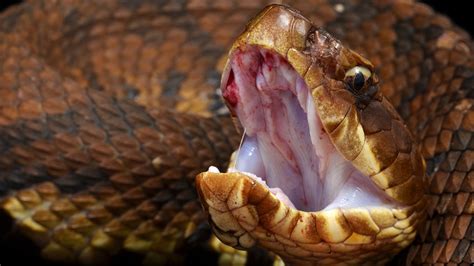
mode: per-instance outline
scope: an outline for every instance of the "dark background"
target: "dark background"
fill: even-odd
[[[424,0],[420,1],[429,5],[437,11],[437,12],[445,14],[447,16],[458,25],[467,30],[473,37],[474,29],[474,25],[472,16],[471,1],[462,1],[430,0]],[[20,0],[5,0],[7,1],[0,0],[0,11],[4,9],[13,4],[20,3]]]
[[[474,25],[471,12],[473,10],[469,7],[471,1],[455,1],[433,0],[424,0],[423,2],[429,5],[437,11],[449,17],[455,23],[469,32],[473,37],[474,33]],[[0,244],[0,265],[17,265],[18,262],[28,263],[29,262],[36,266],[44,265],[38,258],[39,253],[32,256],[20,258],[22,253],[21,250],[17,250],[16,254],[2,254],[2,250],[4,250]],[[11,5],[20,3],[20,0],[0,0],[0,12]],[[29,241],[24,241],[25,244],[21,245],[23,249],[33,249],[33,247],[29,247]],[[135,264],[133,260],[132,261],[125,259],[120,264],[128,264],[130,265]],[[9,227],[9,225],[2,224],[2,220],[4,221],[6,217],[0,217],[0,227]],[[0,236],[1,240],[4,236]]]

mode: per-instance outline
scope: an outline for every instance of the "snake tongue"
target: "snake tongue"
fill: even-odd
[[[361,173],[337,151],[325,131],[317,114],[313,99],[304,81],[288,62],[278,54],[257,46],[246,46],[235,50],[230,61],[229,69],[223,88],[223,95],[232,112],[237,115],[245,131],[244,140],[239,150],[234,169],[229,171],[245,172],[258,181],[265,183],[278,198],[289,206],[306,211],[314,211],[339,207],[353,207],[391,204],[391,200],[365,176]]]

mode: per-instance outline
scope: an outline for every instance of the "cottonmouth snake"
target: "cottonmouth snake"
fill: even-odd
[[[208,251],[209,231],[194,188],[194,177],[212,165],[224,169],[232,151],[238,146],[239,139],[215,92],[225,61],[227,51],[247,20],[265,5],[267,1],[101,1],[71,1],[31,1],[5,11],[0,18],[0,104],[1,168],[0,189],[4,219],[13,218],[13,228],[1,227],[5,231],[4,250],[11,244],[10,238],[25,236],[39,248],[22,252],[38,252],[47,260],[86,263],[120,263],[124,255],[141,254],[139,261],[156,264],[189,262],[193,253]],[[364,55],[373,63],[380,78],[380,90],[397,109],[420,145],[427,169],[427,221],[421,225],[417,240],[395,260],[401,263],[473,263],[472,228],[472,159],[474,121],[473,102],[472,42],[467,34],[425,6],[407,1],[337,1],[304,1],[290,3],[352,49]],[[249,253],[249,264],[254,258],[257,250]],[[230,257],[231,249],[219,249]]]

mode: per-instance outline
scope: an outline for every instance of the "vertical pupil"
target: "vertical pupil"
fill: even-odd
[[[364,75],[362,73],[358,72],[354,77],[353,84],[353,89],[358,90],[362,89],[364,85],[365,81]]]

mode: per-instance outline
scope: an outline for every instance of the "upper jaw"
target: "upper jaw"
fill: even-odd
[[[230,80],[235,80],[234,65],[235,55],[246,51],[251,47],[268,50],[284,59],[303,80],[309,93],[306,97],[314,102],[315,110],[323,129],[339,154],[348,161],[364,176],[369,177],[372,182],[399,204],[413,204],[423,197],[424,161],[411,135],[394,109],[386,99],[381,97],[372,100],[361,110],[356,104],[356,97],[346,88],[343,79],[343,72],[352,66],[361,65],[373,70],[372,64],[356,53],[344,47],[335,39],[323,30],[314,28],[311,23],[296,12],[283,6],[273,5],[268,7],[249,23],[245,32],[239,36],[229,52],[229,59],[226,65],[221,82],[221,88],[227,105],[234,116],[238,115],[237,100],[228,88]],[[252,128],[244,126],[248,133],[252,133]],[[396,169],[412,169],[409,171],[400,171]]]
[[[308,32],[312,27],[311,22],[301,15],[298,11],[283,5],[274,4],[268,6],[247,24],[245,30],[237,39],[233,44],[229,52],[229,58],[223,71],[220,87],[222,91],[227,85],[230,72],[230,59],[235,51],[245,46],[258,46],[271,49],[277,53],[284,57],[292,53],[290,50],[301,50],[305,49]]]
[[[397,202],[403,204],[412,204],[423,198],[424,190],[425,168],[423,159],[415,141],[402,120],[388,100],[379,95],[361,108],[356,104],[357,97],[346,89],[343,79],[343,73],[353,66],[363,66],[374,71],[371,63],[358,54],[342,46],[338,41],[322,30],[315,28],[299,14],[282,6],[274,5],[267,8],[249,24],[246,31],[238,37],[230,52],[221,83],[221,88],[225,97],[228,83],[232,73],[232,59],[236,53],[250,47],[258,47],[269,50],[285,59],[304,81],[309,91],[309,96],[313,100],[322,125],[338,152],[365,176],[370,177],[373,183]],[[227,104],[233,116],[237,114],[234,105],[227,100]]]
[[[394,202],[389,198],[337,151],[323,126],[315,107],[314,101],[304,80],[287,61],[275,52],[258,46],[243,46],[235,50],[230,59],[230,77],[223,93],[224,98],[233,109],[245,131],[243,143],[238,151],[234,171],[249,173],[257,179],[263,179],[275,195],[289,206],[301,210],[312,211],[343,206],[347,208],[365,206],[390,205]]]

